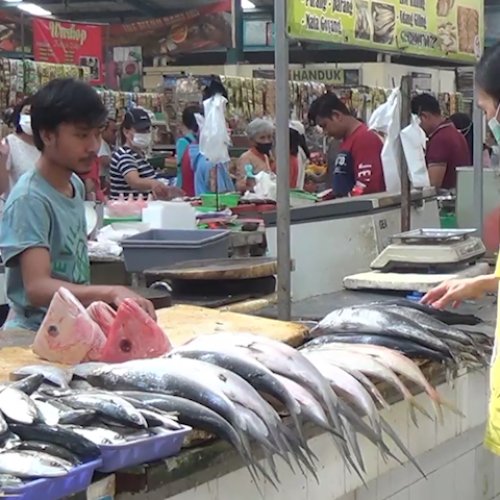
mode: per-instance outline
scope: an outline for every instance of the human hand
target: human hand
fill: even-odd
[[[137,294],[130,289],[126,287],[122,286],[115,286],[110,288],[110,298],[109,302],[118,308],[122,302],[126,299],[131,299],[139,305],[149,316],[156,321],[157,319],[156,313],[152,302]]]
[[[156,180],[153,181],[152,192],[155,199],[164,200],[169,200],[180,197],[182,197],[186,194],[179,188],[165,185],[163,182]]]
[[[465,278],[463,279],[454,279],[446,281],[429,291],[423,298],[421,302],[424,304],[429,305],[438,309],[443,309],[450,305],[455,308],[459,306],[464,300],[478,299],[485,293],[479,281],[475,278]]]

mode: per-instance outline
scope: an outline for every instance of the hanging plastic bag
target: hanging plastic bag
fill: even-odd
[[[430,187],[430,183],[425,156],[426,143],[427,141],[425,133],[420,126],[417,115],[412,115],[411,123],[400,132],[400,137],[408,168],[408,174],[413,187],[418,188]]]
[[[387,192],[397,193],[401,191],[401,185],[399,169],[399,159],[400,145],[399,141],[400,125],[401,101],[401,94],[399,88],[395,88],[386,102],[378,107],[372,114],[368,124],[368,128],[377,132],[384,136],[384,144],[381,155],[384,178]]]
[[[226,123],[225,116],[225,108],[228,101],[222,95],[218,94],[204,101],[204,119],[200,120],[201,117],[196,117],[200,126],[200,136],[199,143],[201,152],[205,156],[214,164],[222,163],[222,164],[230,162],[230,158],[228,148],[231,142]]]

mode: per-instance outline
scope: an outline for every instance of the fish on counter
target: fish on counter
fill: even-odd
[[[135,301],[127,299],[122,302],[116,312],[106,304],[98,302],[93,304],[87,309],[65,288],[61,287],[54,296],[50,304],[46,315],[34,339],[33,348],[34,353],[46,360],[63,364],[73,365],[86,361],[122,362],[134,359],[152,358],[160,356],[171,350],[172,346],[166,334],[159,326]]]

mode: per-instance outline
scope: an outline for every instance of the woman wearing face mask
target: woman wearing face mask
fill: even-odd
[[[122,125],[122,146],[113,153],[110,166],[110,198],[117,198],[122,194],[126,197],[132,194],[136,198],[140,195],[148,195],[152,193],[155,198],[162,199],[170,199],[183,194],[179,189],[167,186],[158,179],[155,170],[146,157],[146,153],[150,148],[152,140],[151,130],[152,126],[149,114],[143,108],[134,108],[126,112]]]
[[[500,145],[500,81],[498,74],[500,67],[500,43],[487,51],[480,61],[476,69],[476,84],[479,90],[478,105],[484,111],[489,127],[496,141]],[[500,259],[498,259],[495,273],[490,275],[447,281],[427,293],[422,301],[439,309],[449,306],[456,306],[466,300],[472,300],[479,299],[487,293],[497,293],[500,279]],[[489,417],[486,431],[485,446],[495,454],[500,455],[500,435],[497,431],[500,427],[500,358],[496,355],[500,338],[500,319],[498,316],[495,337],[495,345],[490,378],[491,393],[489,407]]]
[[[274,162],[272,154],[272,150],[274,137],[274,124],[269,120],[260,118],[256,118],[247,126],[247,135],[251,144],[251,148],[247,151],[238,159],[236,171],[236,190],[244,192],[249,189],[249,180],[261,171],[270,172],[275,170]]]
[[[20,177],[25,173],[33,169],[36,163],[40,157],[40,153],[34,145],[32,134],[31,125],[30,109],[31,105],[31,98],[28,98],[23,101],[15,108],[11,118],[11,122],[15,128],[15,132],[7,136],[2,143],[0,147],[0,193],[7,194]]]

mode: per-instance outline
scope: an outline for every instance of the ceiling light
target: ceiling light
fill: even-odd
[[[46,17],[53,16],[51,12],[33,3],[28,3],[22,2],[17,5],[17,8],[25,12],[34,16],[42,16]]]
[[[4,0],[4,3],[20,3],[24,0]]]
[[[241,6],[243,10],[251,10],[256,8],[255,4],[250,0],[241,0]]]

